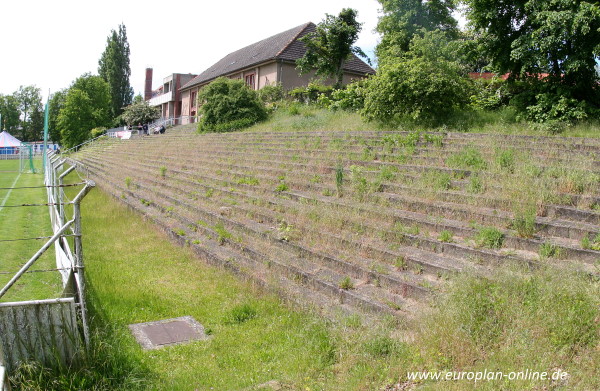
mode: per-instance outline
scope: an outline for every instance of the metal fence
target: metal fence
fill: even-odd
[[[93,181],[85,180],[78,184],[83,187],[71,202],[64,196],[64,187],[63,178],[76,168],[63,169],[66,160],[50,151],[46,159],[44,185],[47,190],[47,204],[40,204],[49,206],[50,218],[53,234],[37,252],[32,256],[0,291],[0,299],[22,277],[49,248],[54,246],[56,258],[56,269],[48,272],[60,272],[62,279],[62,293],[60,298],[51,299],[0,303],[0,391],[9,390],[5,375],[18,367],[19,363],[34,360],[48,366],[55,366],[59,363],[68,364],[78,359],[78,355],[82,353],[82,346],[87,346],[89,339],[85,300],[85,286],[83,272],[83,256],[81,234],[81,216],[80,203],[85,196],[95,185]],[[72,215],[68,221],[65,206],[72,205]],[[72,237],[73,249],[67,238]]]

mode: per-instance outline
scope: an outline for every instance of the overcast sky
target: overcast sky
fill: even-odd
[[[143,93],[145,67],[154,68],[153,88],[157,88],[164,77],[172,73],[200,73],[228,53],[270,36],[310,21],[318,24],[327,14],[338,14],[343,7],[358,9],[358,20],[364,24],[357,44],[371,57],[379,38],[373,31],[377,23],[379,4],[376,0],[305,0],[296,2],[275,0],[233,1],[204,1],[200,0],[154,1],[105,0],[94,2],[82,0],[18,0],[14,1],[2,1],[0,24],[0,94],[10,94],[18,89],[20,85],[35,85],[41,89],[45,101],[47,94],[69,86],[74,79],[87,72],[97,74],[98,61],[105,48],[107,36],[122,23],[126,25],[131,52],[131,84],[136,93]]]

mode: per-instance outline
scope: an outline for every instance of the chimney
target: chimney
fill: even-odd
[[[144,100],[147,101],[151,99],[152,97],[152,87],[153,69],[151,68],[146,68],[145,86],[144,93]]]

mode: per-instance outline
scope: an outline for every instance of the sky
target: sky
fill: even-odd
[[[87,72],[97,74],[99,59],[106,46],[106,39],[121,23],[126,26],[130,50],[131,84],[136,94],[143,94],[145,70],[148,66],[154,69],[153,89],[159,88],[163,78],[173,73],[200,73],[228,53],[278,33],[310,21],[318,23],[324,19],[326,13],[337,15],[341,9],[349,7],[358,10],[358,21],[364,24],[357,43],[371,58],[380,36],[374,32],[378,19],[379,3],[375,0],[306,0],[291,2],[278,0],[230,1],[204,1],[200,0],[154,1],[106,0],[93,2],[84,0],[20,0],[16,1],[2,1],[0,24],[0,94],[11,94],[22,85],[34,85],[40,88],[45,102],[48,94],[67,87],[78,77]]]

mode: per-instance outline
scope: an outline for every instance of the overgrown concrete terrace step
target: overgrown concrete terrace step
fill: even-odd
[[[471,237],[477,232],[466,224],[461,222],[455,221],[449,224],[439,224],[440,219],[433,219],[438,221],[432,222],[430,216],[424,216],[424,218],[412,218],[412,223],[410,217],[406,217],[408,212],[404,211],[401,216],[394,216],[400,221],[407,224],[416,224],[427,229],[439,232],[442,230],[449,230],[455,234],[465,237]],[[527,239],[508,236],[505,241],[507,246],[528,251],[536,252],[541,244],[546,242],[546,240],[541,240]],[[595,262],[599,253],[589,250],[585,250],[564,244],[560,244],[566,257],[574,257],[591,262]],[[395,211],[390,211],[390,213],[380,215],[383,219],[393,215]],[[371,209],[362,207],[362,208],[372,214],[375,212]],[[212,177],[211,180],[222,183],[223,181]],[[183,171],[178,174],[189,175]],[[228,185],[238,185],[229,182]],[[269,191],[263,191],[263,193],[269,193]],[[206,179],[205,175],[203,178]]]
[[[175,158],[171,155],[165,155],[162,159],[170,160],[169,164],[176,164],[179,162],[184,161],[190,164],[203,164],[207,161],[199,156],[195,156],[192,158],[186,158],[180,155]],[[245,166],[247,170],[255,169],[270,172],[279,172],[279,175],[286,173],[279,169],[273,168],[273,164],[268,165],[268,168],[260,164],[265,162],[259,160],[252,160],[253,165],[251,169],[249,166],[237,165],[242,170]],[[565,193],[556,194],[571,205],[576,204],[581,201],[581,195]],[[421,177],[410,173],[406,172],[395,172],[394,176],[414,180]],[[336,168],[332,166],[313,166],[313,169],[319,170],[322,173],[334,173]],[[376,179],[380,176],[380,171],[375,171],[367,170],[362,173],[371,179]],[[451,186],[463,188],[468,185],[468,181],[452,180]],[[502,192],[503,188],[492,183],[488,183],[485,187],[492,191]],[[600,204],[600,197],[587,196],[591,204]],[[234,164],[221,160],[215,160],[212,156],[210,161],[217,162],[230,166],[234,166]],[[571,210],[567,210],[563,213],[566,217],[572,214]],[[343,169],[344,174],[351,174],[351,170],[347,169]],[[591,215],[590,218],[589,222],[593,222],[595,216]],[[384,188],[387,186],[391,187],[395,184],[383,184]],[[556,217],[560,217],[562,213],[555,213]],[[502,200],[500,197],[499,204],[502,204]],[[479,197],[472,194],[471,197]],[[581,219],[580,215],[577,219]]]
[[[243,138],[239,139],[233,139],[230,137],[219,135],[221,136],[216,137],[208,135],[195,135],[191,134],[182,136],[172,137],[150,137],[138,139],[124,144],[146,144],[156,142],[166,145],[177,142],[183,139],[187,139],[213,143],[216,142],[226,142],[232,145],[243,145],[251,141],[257,142],[251,139],[251,137],[256,134],[250,133],[241,133]],[[556,152],[569,152],[569,155],[578,154],[577,149],[570,145],[565,145],[563,149],[555,147]],[[479,147],[485,150],[491,147],[490,145],[464,144],[461,147]],[[551,146],[540,144],[534,149],[539,150],[548,150],[553,147]],[[365,147],[364,143],[367,139],[360,137],[356,143],[364,148]],[[372,142],[376,145],[381,142],[381,138],[374,138]],[[518,150],[520,147],[512,143],[510,147]],[[531,148],[531,143],[527,142],[523,147]],[[506,140],[502,140],[502,145],[506,146]],[[306,146],[310,145],[310,142],[306,141]],[[272,140],[268,140],[265,144],[274,141]],[[447,147],[448,146],[453,144],[446,142]],[[373,146],[367,145],[369,147],[373,148]]]
[[[435,192],[440,201],[465,204],[466,199],[470,204],[481,205],[490,208],[505,210],[511,210],[511,204],[509,200],[500,196],[482,195],[449,190],[442,191],[440,190]],[[600,225],[600,213],[589,210],[582,210],[573,207],[549,204],[543,204],[548,216],[555,219],[563,219],[578,222]],[[251,175],[260,180],[266,180],[272,183],[279,183],[278,179],[272,176],[255,174],[258,171],[263,171],[268,174],[275,175],[281,175],[284,170],[255,165],[251,167],[226,163],[222,166],[227,168],[229,173],[241,178]],[[163,158],[167,160],[170,168],[182,168],[190,165],[206,167],[222,163],[213,160],[202,159],[197,157],[192,160],[186,160],[168,156]],[[334,185],[327,186],[304,181],[293,171],[291,176],[286,176],[286,180],[291,180],[295,187],[308,190],[314,190],[321,193],[328,191],[334,194],[336,189]],[[408,186],[388,183],[381,185],[383,192],[398,194],[409,194],[413,196],[421,196],[429,191]],[[378,172],[364,172],[373,176],[377,176]],[[233,171],[234,167],[243,171]]]
[[[600,151],[600,139],[533,136],[490,134],[456,133],[425,132],[421,134],[438,135],[444,135],[442,141],[448,143],[457,142],[467,142],[473,145],[487,146],[500,143],[504,145],[509,144],[516,146],[526,146],[537,145],[541,147],[551,147],[564,148],[572,151],[577,150],[595,150]],[[354,140],[358,142],[370,140],[379,140],[386,136],[408,136],[410,132],[394,131],[344,131],[340,132],[330,131],[309,131],[307,132],[240,132],[225,134],[205,134],[199,135],[209,138],[228,138],[231,142],[241,139],[253,138],[267,140],[279,140],[290,141],[321,137],[323,140],[336,139]]]
[[[479,207],[465,207],[461,204],[456,204],[448,202],[436,201],[426,201],[412,197],[404,196],[396,194],[380,193],[389,200],[413,211],[429,213],[434,213],[438,215],[451,216],[463,220],[476,220],[483,224],[487,224],[499,226],[510,226],[514,217],[511,213],[494,209]],[[544,233],[550,236],[561,237],[569,239],[580,240],[584,237],[589,236],[594,237],[600,230],[598,227],[588,223],[580,223],[567,220],[552,219],[545,217],[537,217],[535,229],[540,233]]]
[[[419,267],[426,271],[430,271],[433,273],[445,273],[452,272],[452,270],[448,268],[448,258],[441,259],[436,257],[433,253],[424,258],[423,253],[421,253],[420,257],[428,260],[423,262],[421,259],[414,259],[415,251],[404,249],[399,251],[405,251],[402,253],[396,253],[389,252],[385,253],[388,259],[394,259],[400,256],[404,256],[409,263],[414,263],[419,265]],[[180,188],[174,190],[180,194],[186,192]],[[370,250],[383,254],[380,250],[371,247]],[[166,187],[166,185],[158,183],[158,186]],[[323,232],[320,234],[333,236]],[[456,258],[451,262],[457,263]],[[227,193],[234,195],[235,193],[231,192]],[[462,261],[463,265],[468,265],[463,262]],[[348,245],[347,241],[344,245]]]
[[[197,155],[204,154],[213,158],[221,157],[226,160],[238,157],[240,161],[271,164],[275,167],[285,164],[294,169],[308,170],[315,169],[329,171],[339,165],[339,161],[323,158],[318,158],[314,157],[303,163],[294,161],[294,158],[284,154],[274,155],[269,155],[267,160],[263,154],[238,152],[230,150],[226,151],[221,151],[213,150],[207,151],[197,150],[193,153]],[[350,160],[343,163],[376,170],[386,167],[402,172],[444,172],[454,177],[464,178],[479,172],[470,170],[434,166],[407,164],[401,164],[392,162],[370,161],[362,161]],[[169,153],[154,153],[150,150],[143,151],[137,151],[133,150],[129,153],[136,153],[140,156],[171,156],[175,155],[181,158],[185,157],[185,151],[181,150],[177,152]],[[500,174],[489,171],[483,171],[490,180],[501,178]]]
[[[465,204],[464,200],[469,200],[471,204],[482,205],[490,208],[510,210],[511,206],[508,199],[499,196],[481,195],[448,190],[435,192],[442,201]],[[600,213],[589,210],[583,210],[567,206],[544,204],[548,216],[555,219],[562,219],[596,225],[600,223]],[[242,170],[253,170],[253,176],[260,180],[268,180],[272,182],[279,182],[278,179],[264,175],[256,175],[255,171],[263,171],[272,175],[281,175],[284,170],[255,165],[251,167],[226,163],[222,166],[227,168],[229,173],[243,177],[249,175],[249,172],[233,171],[232,167]],[[206,167],[219,163],[214,160],[208,160],[197,157],[192,160],[185,160],[180,157],[167,156],[160,159],[166,159],[170,168],[181,168],[190,165]],[[383,192],[398,194],[409,194],[413,196],[421,196],[424,191],[408,186],[388,183],[381,185]],[[327,190],[335,193],[335,187],[303,182],[293,171],[291,176],[285,179],[291,179],[295,187],[315,190],[322,193]],[[379,172],[364,172],[376,176]]]
[[[415,224],[428,229],[433,229],[439,232],[442,230],[451,230],[454,234],[459,235],[463,234],[466,237],[474,235],[475,231],[463,223],[455,222],[451,225],[446,224],[442,225],[442,220],[436,219],[438,221],[431,221],[428,216],[424,216],[412,213],[404,212],[400,215],[395,214],[396,210],[389,213],[379,213],[367,208],[363,208],[363,211],[372,215],[378,215],[378,217],[385,220],[393,216],[388,222],[395,223],[399,221],[405,224]],[[529,251],[537,251],[542,242],[530,239],[515,238],[507,237],[506,241],[508,248],[512,244],[518,246],[515,248],[525,249]],[[597,253],[586,250],[582,250],[568,247],[563,249],[566,255],[571,256],[575,256],[581,259],[588,259],[591,261],[597,259]],[[490,254],[480,254],[476,255],[469,254],[466,256],[475,258],[486,259],[490,257]],[[212,188],[228,194],[235,195],[236,193],[217,187]],[[451,244],[443,244],[445,248],[457,249],[457,247]],[[243,194],[242,197],[248,197],[248,194]],[[418,239],[418,243],[422,243],[422,239]],[[198,178],[197,174],[191,178]],[[205,185],[196,185],[205,188]],[[264,200],[264,195],[259,199]],[[500,258],[501,261],[507,258]],[[195,186],[195,182],[190,182]],[[349,207],[356,208],[354,205]],[[479,250],[470,250],[474,252]]]
[[[265,140],[259,141],[250,137],[239,139],[235,142],[223,139],[211,139],[210,143],[226,142],[234,148],[253,148],[257,147],[299,149],[307,151],[328,151],[340,149],[350,152],[361,152],[368,148],[375,152],[389,152],[400,151],[404,146],[394,142],[388,141],[384,138],[369,139],[371,143],[354,140],[346,140],[338,138],[325,138],[317,137],[310,141],[306,139],[299,141]],[[414,144],[415,152],[442,152],[455,153],[471,147],[481,150],[482,154],[491,155],[493,149],[509,149],[513,151],[541,157],[557,157],[561,154],[569,152],[568,160],[572,157],[597,157],[600,150],[573,149],[568,146],[564,148],[556,147],[549,147],[544,145],[534,146],[530,143],[522,145],[507,144],[505,140],[494,143],[478,144],[460,141],[445,141],[441,139],[438,144],[431,141],[419,141]],[[165,143],[171,143],[170,139]]]
[[[321,292],[328,294],[335,298],[339,297],[342,301],[362,309],[375,312],[387,312],[397,315],[404,314],[415,305],[397,295],[374,286],[365,281],[357,280],[352,282],[354,289],[348,290],[338,287],[337,283],[342,280],[342,275],[336,273],[331,270],[316,266],[304,259],[295,258],[293,264],[282,262],[281,252],[276,259],[270,258],[267,263],[270,269],[274,269],[288,277],[299,279],[305,284],[317,289]],[[232,244],[247,257],[253,258],[256,262],[268,258],[266,254],[260,253],[246,245],[242,245],[225,238],[221,243]],[[186,234],[178,236],[193,237],[188,228],[196,223],[181,216],[177,216],[177,220],[184,225],[179,228],[170,230],[181,233],[187,228]],[[146,207],[154,207],[164,214],[167,210],[158,203],[146,203]],[[128,195],[141,200],[142,198],[130,191],[121,188],[120,191],[126,191]],[[164,216],[159,215],[156,220],[164,220]],[[200,229],[200,225],[195,225],[196,231]],[[212,237],[219,234],[212,232]],[[114,182],[112,185],[119,188]],[[173,216],[173,211],[168,214]],[[378,300],[383,300],[382,304]]]
[[[361,160],[365,153],[372,155],[372,160],[395,161],[400,157],[415,160],[420,160],[429,164],[439,162],[445,163],[446,159],[465,150],[461,149],[449,150],[445,148],[433,148],[426,147],[415,148],[408,156],[403,148],[387,148],[383,146],[372,147],[368,146],[350,146],[343,149],[293,148],[284,144],[269,144],[257,143],[232,145],[225,140],[210,143],[211,148],[228,149],[234,148],[240,151],[256,151],[267,152],[272,151],[289,153],[301,156],[312,155],[340,157],[345,155],[347,159]],[[548,156],[550,151],[545,151],[541,154],[539,149],[532,149],[528,156],[535,157],[538,162],[549,164],[584,164],[596,168],[600,167],[600,161],[595,160],[591,157],[570,153],[565,159],[565,150],[556,150],[554,153],[562,157]],[[495,152],[484,150],[478,150],[483,157],[490,161],[496,156]]]
[[[211,150],[218,150],[235,148],[239,151],[274,151],[279,153],[284,152],[287,154],[305,154],[336,155],[343,155],[354,156],[354,160],[360,160],[365,151],[373,155],[375,159],[386,161],[396,161],[400,155],[406,158],[419,159],[431,162],[444,161],[443,156],[448,157],[455,153],[461,152],[460,150],[452,151],[448,151],[444,148],[435,147],[434,149],[427,148],[417,148],[411,156],[405,156],[403,150],[396,147],[397,151],[390,151],[383,147],[357,146],[361,150],[357,151],[349,150],[353,147],[348,147],[342,150],[320,149],[309,148],[299,149],[290,148],[289,146],[280,147],[262,143],[256,143],[249,145],[245,143],[234,144],[225,139],[212,140],[208,143],[201,138],[195,138],[196,144],[210,146]],[[531,156],[536,156],[541,161],[552,164],[568,164],[575,163],[586,164],[596,168],[600,165],[600,161],[594,160],[590,157],[583,156],[579,159],[573,159],[578,154],[568,151],[561,150],[554,152],[563,158],[545,156],[538,154],[528,154]],[[167,150],[172,147],[181,147],[180,140],[161,142],[160,148]],[[137,143],[131,147],[146,148],[152,143]],[[490,152],[485,151],[480,151],[484,157],[489,158],[495,156]],[[566,152],[569,152],[569,158],[564,158]],[[429,156],[432,152],[436,157]],[[545,151],[545,155],[549,152]]]
[[[420,290],[410,283],[406,283],[399,280],[390,279],[391,277],[367,270],[362,267],[353,266],[344,261],[338,260],[328,255],[319,253],[297,244],[286,242],[285,246],[293,249],[300,255],[312,254],[314,258],[337,266],[346,271],[352,271],[357,276],[366,276],[378,281],[380,283],[392,286],[401,286],[402,295],[411,294]],[[417,264],[425,271],[431,271],[434,273],[450,273],[454,270],[447,268],[448,260],[439,258],[434,254],[425,255],[425,252],[405,249],[403,254],[407,257],[407,262]],[[171,188],[176,194],[180,194],[186,191],[180,188],[174,188],[163,183],[157,183],[155,180],[153,185],[159,188],[152,188],[136,184],[137,187],[149,193],[152,193],[169,200],[169,202],[191,208],[197,213],[203,214],[208,212],[196,208],[187,202],[183,202],[171,196],[162,193],[160,189]],[[248,231],[250,228],[247,221],[245,227],[236,222],[235,229],[252,232],[256,235],[263,235],[259,228],[254,228],[254,231]],[[319,233],[334,238],[340,242],[343,238],[324,232]],[[389,257],[396,258],[402,254],[394,253],[386,252]],[[427,262],[413,259],[417,253],[417,257],[427,259]],[[357,244],[344,239],[344,245],[352,244],[357,246]],[[222,220],[229,225],[235,224],[227,220]],[[370,251],[379,251],[381,254],[383,250],[376,250],[370,247]],[[417,292],[416,296],[422,296],[424,292]],[[269,217],[272,223],[276,222],[274,218]],[[230,205],[229,207],[239,209],[239,207]],[[95,168],[96,172],[103,169]],[[210,215],[214,218],[214,213]],[[250,225],[256,225],[256,222]]]

